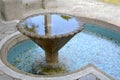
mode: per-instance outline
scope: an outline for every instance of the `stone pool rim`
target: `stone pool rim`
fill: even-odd
[[[65,80],[65,76],[66,77],[70,75],[75,73],[76,74],[78,73],[76,72],[80,72],[82,70],[77,70],[79,71],[75,72],[69,74],[58,76],[53,77],[49,77],[39,76],[40,77],[33,76],[33,77],[30,75],[25,75],[21,73],[16,72],[18,71],[13,71],[8,65],[7,67],[5,63],[3,63],[3,62],[0,58],[0,65],[1,63],[0,67],[1,71],[5,72],[7,75],[17,78],[25,80],[32,80],[36,79],[37,80],[41,79],[42,80],[46,79],[51,80],[56,80],[52,78],[58,77],[56,78],[63,77],[64,79]],[[102,25],[108,28],[109,27],[110,27],[111,30],[111,27],[116,29],[115,30],[118,30],[118,28],[120,29],[120,27],[119,27],[116,28],[116,25],[110,24],[109,23],[97,20],[94,21],[92,18],[91,20],[93,20],[93,22],[96,22],[94,23]],[[14,33],[10,35],[9,35],[0,41],[0,48],[1,52],[0,52],[2,55],[2,49],[4,45],[4,43],[10,39],[12,37],[18,34],[21,34],[18,32],[16,32]],[[7,50],[9,49],[6,49],[7,53],[8,51]],[[113,80],[115,79],[111,79],[109,80]],[[108,26],[109,24],[110,26]],[[88,20],[89,22],[89,19]]]

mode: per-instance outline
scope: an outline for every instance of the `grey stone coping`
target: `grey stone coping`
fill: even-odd
[[[3,80],[14,80],[14,79],[6,75],[0,75],[0,79]]]
[[[78,79],[75,80],[100,80],[100,79],[96,77],[96,76],[91,73]]]
[[[8,62],[6,58],[8,50],[14,45],[18,42],[20,42],[20,41],[28,39],[28,38],[22,35],[18,32],[16,32],[4,38],[0,43],[1,57],[0,62],[1,66],[0,64],[0,70],[6,74],[12,77],[17,79],[28,80],[67,80],[65,79],[69,80],[73,80],[80,79],[82,77],[87,75],[91,73],[101,80],[114,80],[113,78],[103,72],[98,69],[93,65],[92,64],[88,64],[88,65],[75,72],[63,74],[52,76],[40,76],[27,73],[19,70],[14,67]]]

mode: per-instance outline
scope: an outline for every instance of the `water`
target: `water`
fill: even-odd
[[[117,80],[120,80],[120,38],[120,34],[117,33],[110,30],[106,30],[105,28],[95,25],[91,24],[87,24],[86,23],[85,28],[82,32],[79,33],[70,40],[59,52],[59,58],[60,62],[66,63],[69,65],[68,70],[72,72],[73,71],[77,70],[85,66],[90,63],[94,65],[98,68],[103,71],[107,74],[111,76]],[[44,60],[45,54],[44,56],[44,51],[39,47],[32,41],[30,40],[26,40],[28,41],[24,41],[21,43],[19,43],[12,48],[10,50],[7,58],[10,63],[19,69],[24,71],[29,72],[34,64],[34,62],[39,61],[42,63]],[[103,33],[106,32],[105,36],[103,36]],[[112,35],[112,36],[109,35],[113,34]],[[97,31],[98,30],[100,31]]]
[[[46,30],[48,30],[49,34],[53,36],[53,35],[57,35],[64,34],[71,32],[75,30],[79,27],[79,24],[77,20],[73,17],[66,15],[52,14],[50,15],[48,15],[45,17],[45,15],[40,15],[32,17],[26,19],[22,24],[25,25],[25,29],[30,32],[34,33],[38,35],[44,35],[46,34]],[[45,18],[48,18],[47,19],[47,24],[49,24],[48,27],[49,28],[45,30],[45,25],[46,27],[45,22]]]

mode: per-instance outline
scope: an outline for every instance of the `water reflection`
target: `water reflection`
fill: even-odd
[[[44,16],[45,26],[45,34],[46,36],[50,36],[52,32],[51,30],[52,28],[51,19],[51,15],[49,14]]]
[[[79,24],[75,18],[70,16],[55,14],[53,14],[49,15],[51,14],[47,14],[45,15],[40,15],[28,18],[23,22],[23,25],[25,25],[25,29],[30,32],[32,32],[39,35],[49,35],[47,36],[52,35],[52,36],[54,35],[65,34],[73,31],[79,27]]]

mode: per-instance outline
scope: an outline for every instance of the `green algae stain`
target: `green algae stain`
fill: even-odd
[[[66,16],[62,15],[61,17],[66,20],[68,21],[68,20],[72,18],[70,16]]]

